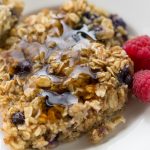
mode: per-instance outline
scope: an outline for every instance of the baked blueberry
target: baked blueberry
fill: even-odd
[[[26,60],[25,61],[19,62],[17,66],[15,68],[15,72],[14,70],[15,74],[24,75],[25,75],[31,72],[32,66],[30,62],[31,61]]]
[[[128,27],[127,26],[124,20],[117,15],[110,15],[110,19],[112,20],[114,26],[117,27],[122,26],[124,28]]]
[[[118,75],[118,78],[119,82],[127,85],[130,87],[131,87],[132,83],[132,76],[128,67],[125,67],[121,70],[120,71]]]
[[[21,112],[17,112],[13,114],[12,119],[13,124],[17,125],[24,124],[25,120],[24,114]]]

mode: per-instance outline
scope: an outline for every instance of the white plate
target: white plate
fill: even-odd
[[[125,115],[127,120],[126,124],[122,126],[113,133],[112,134],[109,138],[101,144],[95,146],[88,143],[88,141],[85,136],[76,141],[71,143],[65,144],[60,146],[55,150],[67,150],[65,149],[72,150],[84,150],[82,149],[91,150],[150,150],[150,107],[140,103],[133,99],[131,99],[129,103],[125,112]],[[149,34],[150,36],[150,11],[149,7],[150,5],[150,1],[148,0],[88,0],[91,2],[95,4],[100,7],[106,8],[108,11],[119,14],[120,16],[124,18],[129,25],[132,33],[136,33],[138,35],[145,34]],[[33,12],[41,8],[47,7],[54,6],[61,4],[64,0],[25,0],[26,4],[26,8],[24,12],[26,14]],[[9,150],[3,142],[3,136],[1,132],[0,135],[0,150]]]

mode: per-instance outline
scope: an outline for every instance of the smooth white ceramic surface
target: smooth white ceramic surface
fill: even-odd
[[[56,148],[56,150],[85,150],[83,149],[90,150],[150,150],[150,106],[147,106],[136,101],[135,99],[131,98],[129,103],[125,111],[125,115],[127,120],[126,124],[125,124],[121,126],[106,139],[102,144],[96,145],[95,146],[88,143],[87,137],[83,137],[76,141],[71,143],[65,144],[62,145]],[[130,32],[135,33],[138,35],[145,34],[149,34],[150,36],[150,10],[149,8],[150,4],[150,0],[88,0],[91,2],[110,11],[110,12],[117,13],[126,20],[130,27]],[[27,14],[33,12],[40,9],[41,8],[47,7],[56,6],[62,3],[65,0],[25,0],[26,4],[26,8],[23,14]],[[3,135],[4,134],[0,133],[0,150],[9,150],[3,142]]]

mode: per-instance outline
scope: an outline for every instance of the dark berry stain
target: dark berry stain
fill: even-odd
[[[122,37],[123,41],[127,41],[128,40],[128,36],[127,35],[123,35]]]
[[[93,21],[95,19],[99,17],[98,15],[90,13],[88,10],[87,12],[83,13],[83,17],[85,17],[89,20]]]
[[[123,19],[121,18],[117,15],[111,15],[110,18],[112,20],[113,24],[116,28],[120,26],[122,26],[124,28],[128,27],[127,26]]]
[[[91,18],[91,14],[88,10],[87,12],[83,13],[83,16],[89,19]]]
[[[17,112],[13,114],[12,119],[13,124],[18,125],[24,124],[25,120],[24,114],[21,112]]]
[[[31,61],[26,60],[22,62],[19,62],[17,66],[15,68],[15,74],[24,75],[25,75],[31,72],[32,66],[30,62]]]
[[[124,69],[123,69],[119,72],[118,77],[119,82],[127,85],[130,87],[132,86],[132,80],[133,80],[128,67],[124,67]]]
[[[132,80],[133,80],[131,75],[130,75],[126,76],[124,83],[125,82],[130,88],[132,84]]]

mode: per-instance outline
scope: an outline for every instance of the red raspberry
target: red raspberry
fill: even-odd
[[[135,74],[133,80],[133,92],[135,95],[136,96],[143,102],[146,103],[150,102],[150,70],[143,70],[145,71],[140,71],[136,73]]]
[[[130,40],[125,43],[124,48],[127,53],[132,60],[134,61],[135,67],[135,71],[141,70],[144,69],[150,69],[150,37],[145,35],[146,36],[140,36],[134,39]]]

